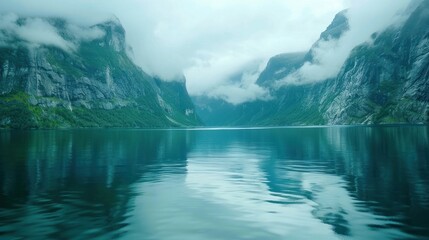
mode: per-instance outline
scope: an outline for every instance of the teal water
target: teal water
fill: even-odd
[[[19,131],[0,130],[0,239],[320,239],[429,239],[429,128],[424,126],[388,126],[378,127],[275,128],[271,129],[187,130],[73,130]]]

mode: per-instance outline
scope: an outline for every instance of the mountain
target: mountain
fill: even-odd
[[[296,86],[289,86],[280,89],[274,86],[276,82],[284,78],[304,65],[304,62],[313,62],[313,49],[317,47],[321,41],[331,38],[339,38],[344,32],[348,30],[348,21],[345,15],[347,11],[342,11],[336,15],[332,22],[325,31],[321,33],[319,40],[307,52],[285,53],[276,55],[269,60],[266,67],[259,76],[255,83],[265,88],[269,89],[273,98],[268,101],[254,101],[236,105],[231,104],[221,99],[212,99],[205,97],[193,97],[197,112],[205,124],[211,126],[241,126],[292,125],[315,124],[324,124],[323,118],[319,112],[318,107],[312,102],[316,101],[314,92],[319,92],[322,84],[312,84]]]
[[[314,51],[322,42],[331,39],[338,39],[349,30],[347,11],[343,11],[337,14],[332,22],[308,52],[302,53],[287,53],[278,55],[270,59],[265,69],[260,75],[256,83],[270,90],[272,99],[268,101],[255,101],[234,106],[225,102],[221,104],[217,103],[215,107],[206,102],[196,102],[197,112],[204,113],[203,109],[210,109],[209,116],[216,121],[208,121],[206,116],[203,120],[213,125],[219,125],[226,122],[221,117],[226,108],[235,118],[227,121],[232,125],[250,126],[255,125],[295,125],[370,124],[401,123],[429,123],[429,1],[413,1],[418,6],[410,7],[410,15],[400,24],[395,24],[380,32],[374,33],[368,41],[354,48],[342,66],[338,75],[321,81],[305,83],[280,85],[278,83],[305,64],[317,63],[318,59],[314,57]]]
[[[13,16],[3,18],[3,29],[0,25],[0,127],[13,128],[47,128],[70,127],[159,127],[200,125],[200,121],[194,110],[193,104],[187,92],[185,78],[168,82],[148,75],[134,64],[128,53],[132,51],[126,46],[125,31],[118,20],[114,19],[89,27],[85,27],[74,25],[62,19],[52,18],[25,18]],[[45,31],[46,37],[37,32],[38,28]]]
[[[363,44],[354,49],[342,68],[337,78],[329,83],[329,90],[335,98],[331,101],[322,98],[322,104],[327,104],[328,108],[324,116],[328,123],[334,124],[341,123],[393,123],[397,122],[414,123],[420,123],[429,121],[429,1],[422,1],[401,27],[393,26],[382,32],[373,35],[373,42]]]
[[[266,87],[270,87],[270,85],[273,79],[277,80],[286,77],[290,73],[298,69],[302,66],[306,58],[312,57],[306,52],[298,52],[296,53],[288,53],[280,54],[271,58],[268,62],[266,67],[261,73],[256,83],[259,85]]]

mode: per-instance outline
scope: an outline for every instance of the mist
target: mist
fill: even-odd
[[[192,0],[177,1],[169,0],[154,1],[146,0],[125,0],[120,3],[97,0],[85,1],[61,2],[50,0],[41,0],[36,3],[22,0],[0,3],[0,12],[14,15],[32,17],[33,20],[22,26],[8,26],[9,30],[14,29],[16,34],[30,42],[55,46],[70,52],[78,47],[78,42],[102,36],[102,32],[95,30],[87,31],[88,27],[117,16],[127,32],[127,42],[133,49],[132,58],[143,70],[152,75],[168,81],[180,79],[185,75],[189,94],[196,96],[204,95],[215,98],[220,98],[234,104],[261,99],[269,99],[268,92],[255,84],[257,77],[246,78],[245,66],[258,60],[260,64],[266,63],[271,56],[287,52],[307,51],[331,22],[336,13],[347,8],[350,28],[339,40],[332,39],[320,42],[317,47],[313,48],[314,62],[307,62],[299,69],[280,81],[279,85],[312,83],[336,76],[353,48],[369,40],[372,33],[381,31],[393,23],[401,20],[400,14],[409,4],[411,0],[390,1],[386,0],[374,1],[330,0],[329,3],[307,0],[301,2],[277,0],[270,1],[256,0],[249,1],[241,0],[232,1]],[[48,24],[37,17],[63,17],[71,23],[69,29],[77,39],[73,41],[65,40]],[[241,71],[242,81],[231,82],[230,78]],[[11,24],[10,21],[1,20],[3,25]],[[259,71],[259,64],[253,71]]]
[[[56,30],[52,25],[45,21],[41,19],[37,18],[31,19],[27,19],[24,23],[20,24],[17,23],[18,19],[18,16],[14,14],[8,14],[0,16],[0,29],[2,33],[0,36],[0,44],[3,45],[13,44],[13,39],[15,36],[22,40],[27,42],[27,44],[31,46],[44,45],[57,47],[65,51],[70,52],[76,49],[76,45],[66,40],[59,35]]]
[[[365,0],[363,1],[351,1],[349,8],[346,14],[349,22],[349,30],[342,35],[339,39],[330,39],[326,41],[322,41],[313,49],[313,62],[307,62],[299,69],[278,82],[276,86],[282,86],[290,84],[305,84],[317,82],[336,77],[344,63],[354,48],[362,43],[371,41],[372,34],[383,30],[390,26],[397,24],[404,19],[402,16],[409,5],[411,0],[402,0],[392,2],[388,0],[374,1]]]
[[[166,80],[181,79],[182,74],[186,75],[189,94],[194,95],[224,96],[223,99],[239,102],[264,98],[266,91],[252,90],[245,86],[257,87],[247,83],[229,85],[231,74],[239,72],[241,67],[256,60],[263,62],[268,60],[271,56],[284,52],[306,51],[317,39],[321,31],[328,25],[335,13],[346,7],[346,0],[330,0],[322,2],[311,0],[296,1],[290,0],[274,0],[270,1],[260,0],[237,0],[233,1],[221,0],[185,0],[181,1],[167,0],[154,1],[148,0],[134,0],[114,1],[88,0],[65,1],[43,0],[35,1],[18,0],[14,1],[1,1],[0,6],[0,13],[14,13],[20,16],[33,17],[63,17],[75,25],[87,27],[106,20],[114,15],[119,18],[127,33],[127,42],[133,49],[132,55],[135,63],[148,73]],[[213,86],[222,86],[246,92],[239,100],[235,91],[227,91],[223,94]],[[57,41],[56,46],[66,49],[72,50],[73,46]]]
[[[260,100],[267,100],[272,99],[269,90],[257,85],[256,82],[260,74],[264,69],[266,65],[266,61],[260,60],[255,60],[239,66],[234,66],[233,63],[236,62],[240,63],[242,61],[235,61],[233,57],[228,61],[224,59],[215,67],[211,66],[210,68],[213,72],[213,76],[216,76],[216,72],[221,72],[225,74],[224,76],[220,76],[217,78],[208,80],[213,84],[208,90],[206,85],[197,85],[192,87],[201,87],[200,90],[189,89],[192,91],[196,92],[200,95],[216,99],[221,99],[230,103],[236,105],[251,101]],[[197,71],[201,69],[206,70],[199,65],[192,70]],[[197,72],[189,72],[186,74],[192,78],[192,74],[201,74]],[[228,72],[224,69],[228,67]],[[219,71],[219,69],[223,69],[224,71]],[[222,79],[227,79],[226,81],[222,81]],[[231,63],[229,64],[224,64],[225,63]]]
[[[70,39],[66,39],[62,37],[58,30],[51,22],[46,19],[35,17],[19,18],[19,16],[14,13],[0,14],[0,46],[9,46],[16,47],[17,42],[16,38],[24,42],[25,45],[30,48],[36,48],[40,46],[51,46],[56,47],[70,53],[77,50],[81,41],[88,41],[103,37],[105,33],[97,27],[84,27],[68,23],[67,23],[62,31],[66,31],[70,35]]]
[[[186,76],[189,94],[196,96],[203,95],[215,98],[220,98],[234,104],[261,99],[270,99],[267,90],[255,85],[257,77],[246,77],[245,66],[256,61],[263,65],[271,57],[280,53],[303,51],[307,51],[318,38],[320,34],[329,24],[337,12],[347,8],[350,28],[340,39],[321,42],[313,51],[315,61],[306,63],[299,69],[280,81],[280,85],[310,83],[324,80],[336,76],[353,48],[369,40],[372,33],[382,30],[396,21],[400,21],[399,13],[409,4],[410,0],[401,0],[392,2],[387,0],[375,1],[330,0],[322,2],[311,0],[296,1],[288,0],[275,0],[271,1],[257,0],[248,1],[244,0],[229,1],[225,0],[185,0],[181,1],[167,0],[156,1],[144,0],[127,0],[119,2],[95,0],[89,1],[84,0],[68,1],[41,0],[36,2],[23,0],[0,2],[0,13],[29,17],[34,20],[23,26],[9,26],[9,30],[30,42],[55,46],[67,51],[74,51],[78,46],[78,42],[99,37],[104,34],[98,30],[87,31],[88,27],[117,16],[127,32],[127,42],[133,50],[130,56],[144,71],[167,81],[176,80]],[[77,39],[70,41],[64,40],[51,26],[38,17],[61,17],[71,22],[69,29]],[[230,82],[230,78],[240,72],[242,76],[240,82]],[[5,36],[0,35],[0,44],[6,45]],[[259,65],[253,71],[259,71]],[[2,21],[4,26],[9,21]]]

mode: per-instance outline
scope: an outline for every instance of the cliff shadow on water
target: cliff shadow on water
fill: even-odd
[[[26,131],[0,130],[0,222],[0,236],[20,236],[24,238],[42,237],[65,238],[80,236],[95,237],[103,235],[115,238],[121,236],[130,212],[133,208],[132,199],[137,194],[131,186],[141,181],[158,181],[164,171],[172,175],[185,173],[187,156],[194,144],[194,138],[191,134],[181,131],[122,130],[48,130]]]

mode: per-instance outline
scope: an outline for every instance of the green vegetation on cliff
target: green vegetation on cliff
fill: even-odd
[[[134,64],[127,54],[125,38],[125,31],[117,20],[101,23],[91,27],[87,27],[85,31],[96,31],[104,33],[97,37],[76,42],[73,31],[67,30],[67,23],[60,19],[44,19],[54,26],[65,40],[74,45],[75,49],[68,50],[53,46],[32,46],[17,38],[9,46],[0,46],[0,127],[7,128],[35,128],[100,127],[172,127],[200,125],[200,120],[194,111],[194,107],[187,92],[184,80],[167,82],[151,77]]]

